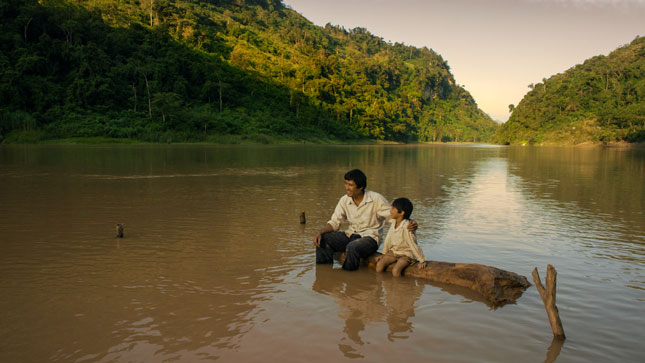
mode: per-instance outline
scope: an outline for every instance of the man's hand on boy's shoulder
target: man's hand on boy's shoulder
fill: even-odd
[[[408,231],[412,232],[413,234],[418,228],[418,223],[414,220],[410,220],[407,227]]]

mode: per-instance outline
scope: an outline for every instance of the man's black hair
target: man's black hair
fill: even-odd
[[[396,208],[399,212],[404,212],[404,219],[409,219],[413,210],[413,206],[410,200],[406,198],[397,198],[392,202],[392,206]]]
[[[362,188],[364,192],[366,185],[367,179],[366,175],[360,170],[359,169],[355,169],[348,171],[344,176],[345,181],[346,180],[353,180],[358,188]]]

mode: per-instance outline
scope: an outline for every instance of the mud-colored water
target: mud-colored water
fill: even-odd
[[[645,151],[628,149],[520,148],[482,146],[141,146],[87,147],[74,146],[0,147],[0,362],[62,362],[335,361],[343,360],[390,361],[421,359],[428,361],[485,362],[549,361],[568,362],[640,362],[645,352]],[[412,217],[419,222],[418,241],[427,257],[433,260],[482,263],[529,276],[534,266],[544,275],[547,263],[558,270],[557,302],[567,338],[563,345],[552,342],[552,333],[537,289],[531,286],[515,304],[493,309],[471,292],[404,277],[399,279],[367,269],[347,273],[335,265],[315,266],[311,237],[327,221],[343,191],[343,173],[356,167],[366,171],[369,187],[390,199],[406,195],[415,205]],[[115,223],[125,223],[125,239],[115,239]],[[299,213],[305,210],[308,224],[299,225]]]

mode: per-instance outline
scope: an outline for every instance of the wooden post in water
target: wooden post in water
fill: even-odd
[[[546,289],[542,284],[538,272],[537,267],[531,272],[537,289],[543,301],[551,327],[555,338],[564,339],[566,338],[563,330],[562,324],[556,304],[556,282],[557,272],[551,264],[547,265],[546,284]]]
[[[119,238],[123,238],[124,236],[124,224],[117,224],[116,227],[116,237]]]
[[[306,219],[304,210],[300,215],[300,224],[306,224]]]

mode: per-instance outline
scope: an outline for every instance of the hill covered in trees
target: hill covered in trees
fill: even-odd
[[[543,80],[544,82],[528,86],[532,89],[524,97],[515,109],[511,104],[512,113],[508,121],[499,128],[493,138],[495,142],[509,144],[537,144],[554,143],[575,144],[585,142],[612,142],[616,141],[639,142],[645,141],[645,37],[638,37],[629,44],[615,50],[607,56],[596,56],[562,73]]]
[[[455,82],[446,61],[430,49],[389,43],[361,28],[349,30],[336,26],[317,27],[278,0],[121,0],[117,1],[99,0],[5,0],[0,5],[0,137],[16,142],[55,138],[100,136],[162,142],[189,141],[221,141],[225,135],[254,138],[261,142],[265,135],[285,135],[290,138],[347,140],[363,138],[404,141],[487,141],[498,126],[479,109],[470,94]]]

